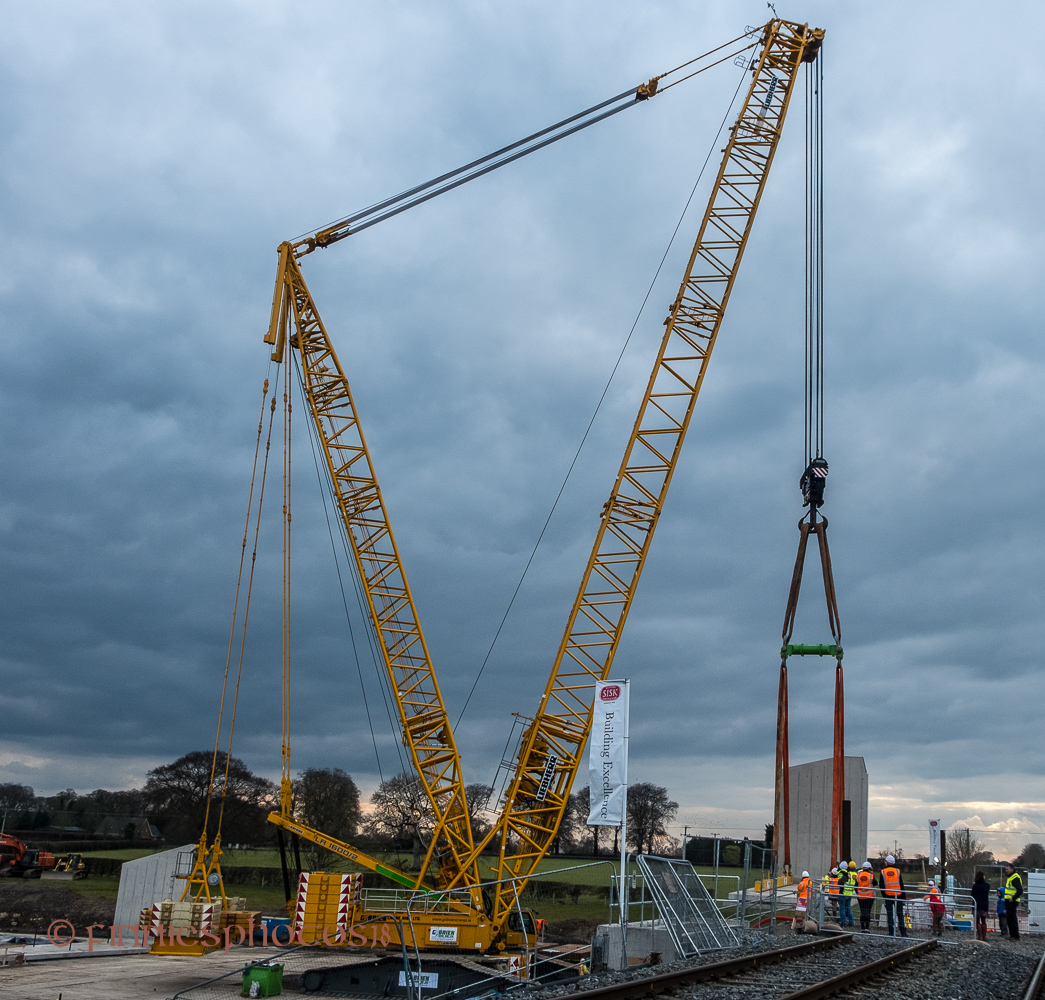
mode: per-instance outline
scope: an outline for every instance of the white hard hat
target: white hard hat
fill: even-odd
[[[848,866],[847,862],[843,861],[839,864],[839,869],[847,870]]]
[[[837,874],[838,870],[837,867],[832,867],[830,870],[830,874]]]
[[[930,887],[935,885],[935,880],[931,878],[930,878],[927,883]]]
[[[803,871],[802,873],[802,877],[804,878],[808,878],[810,876],[809,875],[808,871]]]
[[[864,869],[871,869],[872,867],[871,863],[869,861],[865,861],[861,867]]]
[[[895,864],[895,859],[893,855],[887,855],[886,860],[887,863],[891,865]]]

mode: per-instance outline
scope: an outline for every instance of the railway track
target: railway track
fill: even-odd
[[[813,1000],[833,996],[856,985],[889,973],[893,969],[937,947],[936,939],[923,941],[854,967],[852,957],[845,954],[853,940],[853,934],[842,934],[779,949],[572,994],[571,1000],[642,1000],[665,993],[697,998],[723,996],[756,1000]]]
[[[1037,965],[1034,973],[1024,995],[1023,1000],[1045,1000],[1045,954],[1043,954]]]

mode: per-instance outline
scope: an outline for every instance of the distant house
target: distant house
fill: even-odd
[[[162,839],[160,832],[147,818],[139,816],[109,815],[104,818],[95,830],[95,836],[119,839],[150,840],[158,840]]]

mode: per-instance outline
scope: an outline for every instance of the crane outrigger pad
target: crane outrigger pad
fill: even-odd
[[[636,860],[655,903],[675,946],[677,958],[690,957],[706,951],[736,946],[739,940],[727,923],[716,903],[689,862],[639,854]]]

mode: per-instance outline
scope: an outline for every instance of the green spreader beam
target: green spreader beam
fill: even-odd
[[[784,659],[793,655],[803,656],[807,655],[832,656],[839,660],[843,658],[843,648],[833,644],[787,644],[781,649],[781,654]]]

